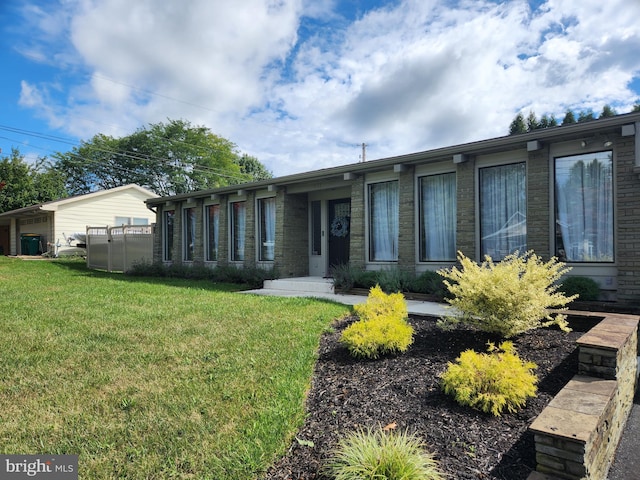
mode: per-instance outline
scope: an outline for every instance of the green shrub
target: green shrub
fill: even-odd
[[[443,281],[443,277],[436,271],[429,270],[422,273],[414,279],[410,286],[409,291],[426,294],[434,295],[440,298],[444,298],[447,289]]]
[[[413,328],[406,320],[408,315],[406,303],[402,294],[398,293],[387,295],[377,286],[371,289],[366,303],[354,306],[354,310],[359,317],[358,321],[347,327],[343,332],[340,339],[354,357],[375,359],[382,355],[389,353],[405,352],[413,342]]]
[[[488,255],[480,265],[458,252],[458,258],[461,268],[454,267],[438,271],[444,278],[444,283],[452,296],[446,299],[456,314],[443,319],[443,325],[461,322],[476,326],[484,331],[498,334],[508,338],[526,331],[550,325],[555,323],[567,331],[566,316],[556,311],[566,309],[566,305],[576,297],[565,297],[554,282],[570,269],[554,258],[545,263],[531,251],[521,255],[515,253],[507,256],[500,263],[494,263]],[[555,319],[552,315],[551,308],[556,309]]]
[[[414,280],[414,276],[406,271],[396,267],[397,268],[390,268],[377,271],[377,283],[385,293],[405,292],[409,290]]]
[[[386,432],[381,429],[374,430],[370,429],[353,432],[340,441],[331,458],[323,469],[327,476],[336,480],[438,480],[444,478],[431,454],[426,451],[424,443],[417,436],[404,432]]]
[[[135,264],[125,274],[135,276],[163,277],[191,279],[198,280],[210,280],[214,282],[225,283],[232,283],[245,285],[251,288],[258,288],[262,287],[264,280],[278,278],[278,273],[276,268],[272,268],[268,269],[256,267],[249,267],[239,268],[233,265],[219,265],[215,267],[210,267],[202,265],[177,264],[165,264],[161,262],[157,262],[152,264],[144,263]]]
[[[447,370],[441,376],[443,389],[446,394],[452,395],[459,404],[469,406],[475,409],[498,416],[505,410],[513,413],[525,405],[527,398],[535,396],[537,391],[537,378],[532,371],[537,367],[534,363],[521,360],[517,354],[512,342],[505,341],[497,348],[491,342],[487,353],[478,353],[472,350],[466,350],[456,359],[456,363],[449,362]]]
[[[364,288],[369,289],[377,284],[377,271],[369,271],[359,267],[354,267],[348,264],[341,264],[332,267],[333,284],[335,289],[338,290],[348,291],[354,288]]]
[[[558,290],[567,296],[577,296],[578,299],[585,301],[595,301],[599,299],[600,289],[598,283],[594,280],[592,278],[580,276],[571,276],[564,279],[559,286]]]

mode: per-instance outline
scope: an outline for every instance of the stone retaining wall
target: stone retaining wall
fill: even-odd
[[[632,405],[637,381],[638,331],[638,317],[615,314],[606,314],[601,321],[578,340],[579,356],[578,374],[568,383],[540,414],[530,427],[535,436],[537,471],[529,476],[529,480],[555,479],[582,480],[605,480]]]

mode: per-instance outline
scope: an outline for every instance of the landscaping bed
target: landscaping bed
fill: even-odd
[[[438,377],[463,350],[470,349],[485,352],[488,340],[498,344],[501,339],[493,335],[464,328],[448,331],[438,329],[434,318],[410,318],[415,331],[414,343],[405,354],[373,360],[354,360],[339,342],[340,333],[355,318],[351,317],[335,323],[333,331],[322,336],[311,388],[307,400],[307,418],[287,453],[266,473],[265,480],[296,480],[325,479],[320,471],[338,441],[348,432],[361,427],[377,426],[407,430],[420,436],[439,463],[441,470],[452,479],[525,479],[535,467],[535,454],[532,434],[527,431],[530,424],[556,394],[577,372],[577,352],[576,341],[591,325],[574,325],[575,331],[566,333],[554,328],[542,329],[520,335],[513,339],[518,353],[524,359],[538,364],[538,396],[528,401],[526,407],[517,413],[507,413],[497,417],[460,406],[441,391]]]

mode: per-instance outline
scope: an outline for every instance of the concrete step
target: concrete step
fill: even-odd
[[[265,289],[272,290],[296,292],[296,291],[303,292],[333,294],[334,290],[332,279],[328,279],[321,277],[300,277],[298,278],[288,278],[273,280],[265,280],[263,287]]]

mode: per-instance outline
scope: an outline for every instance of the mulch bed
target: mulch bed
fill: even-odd
[[[265,480],[297,480],[326,479],[320,471],[338,441],[345,433],[361,427],[382,427],[395,424],[397,429],[407,430],[420,436],[434,455],[444,473],[454,479],[525,479],[535,468],[534,436],[526,430],[535,418],[577,371],[577,354],[576,341],[586,328],[567,333],[554,328],[542,329],[524,334],[512,339],[520,357],[538,364],[538,396],[528,401],[526,407],[517,413],[507,413],[497,417],[460,406],[440,390],[439,376],[462,351],[469,349],[485,352],[489,341],[499,344],[501,339],[488,334],[464,328],[446,332],[438,329],[433,318],[410,318],[415,331],[414,342],[407,353],[369,361],[353,359],[339,341],[340,333],[355,318],[348,318],[335,323],[335,331],[322,335],[319,355],[306,405],[307,417],[286,455],[268,471]]]

